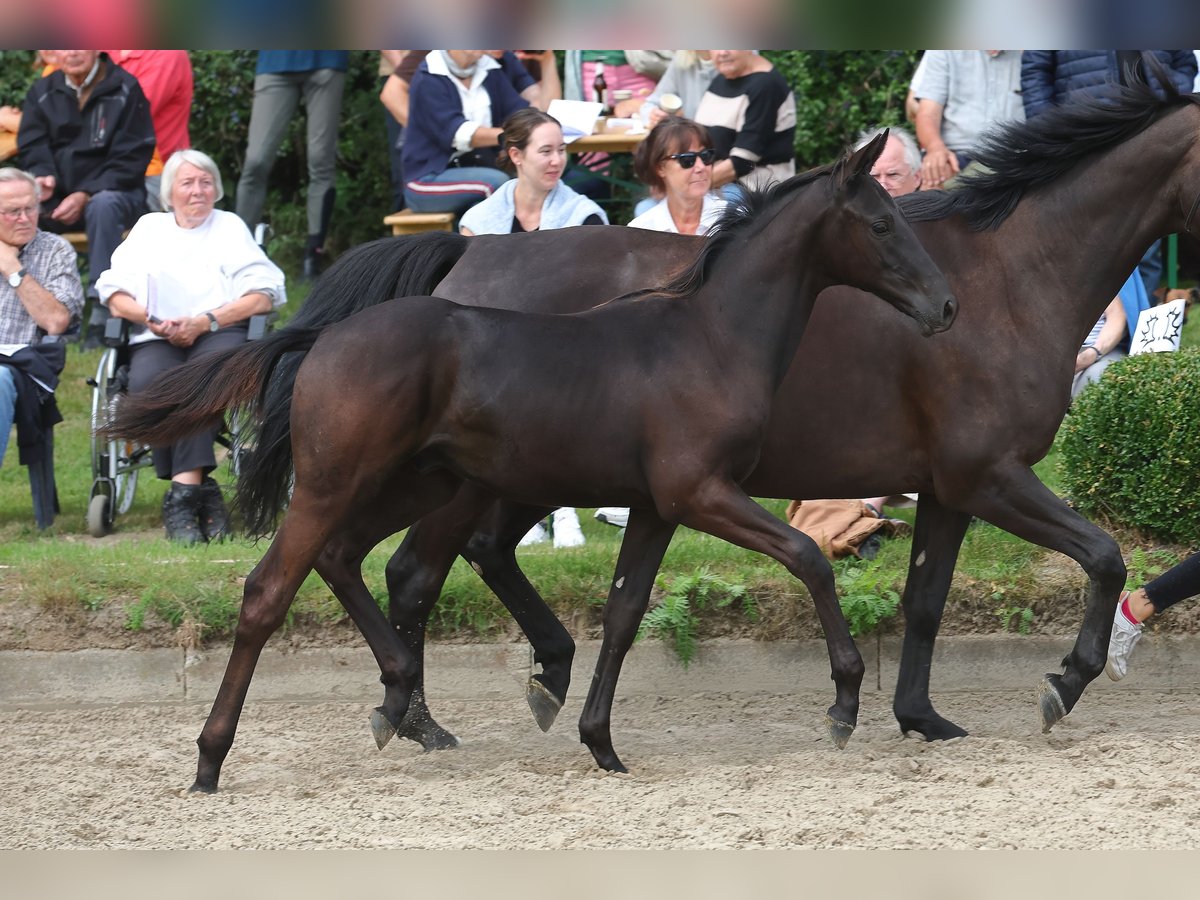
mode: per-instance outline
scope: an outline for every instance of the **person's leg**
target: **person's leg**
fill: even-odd
[[[146,198],[146,205],[148,210],[152,212],[162,212],[166,211],[162,203],[160,195],[161,179],[161,173],[160,175],[146,176],[145,180]]]
[[[14,421],[17,393],[14,374],[12,368],[6,365],[0,365],[0,463],[3,462]]]
[[[1151,302],[1154,302],[1153,297],[1154,292],[1159,286],[1161,279],[1163,268],[1162,251],[1161,253],[1162,243],[1161,239],[1155,241],[1147,250],[1138,266],[1138,272],[1144,283],[1147,293],[1151,298]]]
[[[340,123],[345,73],[331,69],[319,69],[307,74],[303,88],[307,119],[307,150],[309,183],[307,197],[308,235],[305,258],[305,275],[312,278],[316,275],[319,255],[323,252],[325,239],[334,206],[335,190],[337,138]]]
[[[123,239],[124,235],[146,210],[144,190],[139,188],[127,191],[105,190],[94,194],[84,208],[83,223],[88,239],[88,282],[87,295],[91,311],[85,336],[85,347],[98,346],[103,335],[103,328],[109,317],[107,308],[98,302],[94,287],[97,278],[110,267],[113,252]]]
[[[384,106],[383,112],[389,157],[392,192],[392,200],[391,207],[393,211],[400,211],[404,206],[404,185],[402,161],[403,133],[403,127]],[[380,78],[380,85],[381,90],[387,78]]]
[[[1144,586],[1123,594],[1115,614],[1106,667],[1106,672],[1113,681],[1119,680],[1127,674],[1129,658],[1143,632],[1143,623],[1152,615],[1160,613],[1177,603],[1200,593],[1200,552],[1184,560]]]
[[[427,176],[419,181],[409,181],[405,187],[405,204],[415,212],[449,212],[460,214],[472,206],[488,197],[510,177],[498,169],[482,167],[462,167]]]
[[[300,95],[300,83],[303,73],[297,78],[295,73],[267,73],[256,76],[248,133],[246,155],[237,188],[236,212],[252,231],[262,218],[269,174],[280,145],[296,109]]]
[[[1071,390],[1071,399],[1075,399],[1086,387],[1099,381],[1105,370],[1114,363],[1126,357],[1126,353],[1119,349],[1114,349],[1087,368],[1077,373],[1074,377]]]

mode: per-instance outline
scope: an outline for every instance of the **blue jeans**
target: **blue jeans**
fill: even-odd
[[[0,463],[2,463],[13,426],[17,393],[13,369],[6,365],[0,365]]]
[[[511,177],[499,169],[487,167],[458,167],[425,176],[407,183],[404,191],[405,205],[414,212],[422,213],[435,212],[448,212],[460,214],[488,197]]]

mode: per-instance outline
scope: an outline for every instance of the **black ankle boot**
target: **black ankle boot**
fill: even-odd
[[[199,525],[199,513],[202,488],[198,485],[189,485],[173,482],[163,501],[163,519],[168,539],[185,544],[193,544],[205,541]]]
[[[205,476],[200,486],[199,521],[199,528],[204,539],[211,542],[223,540],[229,533],[228,513],[220,487],[216,481],[209,476]]]

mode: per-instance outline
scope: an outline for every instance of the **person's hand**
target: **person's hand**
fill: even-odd
[[[1077,355],[1074,372],[1079,373],[1099,361],[1101,355],[1098,349],[1090,345],[1081,349]]]
[[[56,185],[56,179],[54,175],[35,176],[39,191],[38,196],[39,203],[47,201],[53,196]]]
[[[8,105],[0,106],[0,130],[16,133],[18,131],[21,118],[21,110],[16,107]]]
[[[207,316],[201,315],[169,320],[165,323],[171,327],[165,337],[172,345],[180,347],[190,347],[202,334],[210,332],[210,324]]]
[[[89,200],[89,195],[81,191],[76,191],[66,196],[59,204],[51,214],[51,218],[64,224],[71,225],[79,221]]]
[[[950,179],[960,172],[956,154],[944,145],[932,147],[926,151],[921,169],[922,189],[941,189],[946,181]]]
[[[18,248],[0,239],[0,274],[6,276],[18,271],[21,267],[18,255]]]
[[[668,117],[669,114],[658,106],[654,106],[650,111],[648,115],[647,127],[652,128]]]

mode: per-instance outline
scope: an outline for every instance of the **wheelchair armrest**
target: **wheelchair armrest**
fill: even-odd
[[[121,318],[111,317],[105,323],[103,342],[108,347],[119,347],[127,345],[129,341],[130,321]]]
[[[278,313],[273,312],[252,315],[248,321],[248,331],[247,340],[251,341],[262,339],[273,327],[278,318]]]

